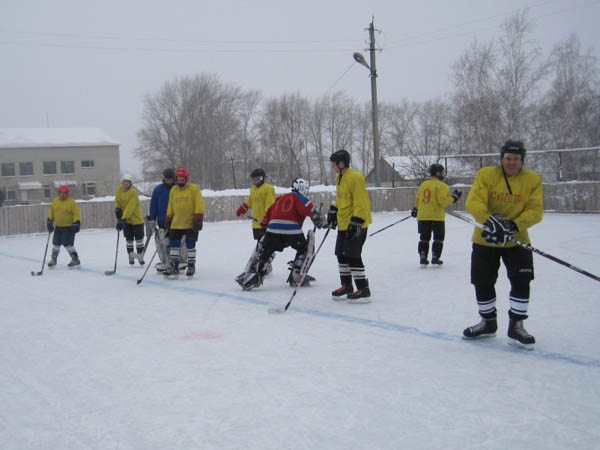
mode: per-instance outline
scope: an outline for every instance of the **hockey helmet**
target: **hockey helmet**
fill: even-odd
[[[503,159],[506,153],[515,154],[520,155],[522,160],[526,159],[525,158],[526,152],[523,142],[514,140],[507,140],[501,148],[501,159]]]
[[[64,192],[65,193],[68,195],[70,192],[70,190],[68,186],[66,185],[62,185],[58,188],[58,192],[59,194]]]
[[[181,177],[185,179],[186,182],[186,184],[189,179],[189,177],[190,175],[188,170],[184,168],[178,168],[175,174],[177,179],[178,178]]]
[[[128,181],[132,183],[133,179],[132,175],[127,173],[126,173],[122,176],[121,181]]]
[[[350,163],[350,156],[349,152],[343,149],[340,149],[332,154],[330,157],[330,161],[336,163],[336,165],[340,163],[338,162],[343,162],[346,167],[349,167]]]
[[[435,176],[439,173],[443,173],[445,169],[444,168],[441,164],[435,163],[436,164],[432,164],[429,169],[429,172],[431,176]]]
[[[291,185],[292,191],[300,193],[300,194],[305,196],[308,194],[309,190],[309,182],[301,178],[296,178],[292,183]]]
[[[254,169],[250,174],[250,178],[258,178],[262,180],[264,180],[264,179],[266,175],[265,171],[261,168],[256,168],[258,169]]]
[[[170,168],[168,168],[164,170],[162,174],[163,175],[163,179],[175,179],[175,173],[174,169]]]

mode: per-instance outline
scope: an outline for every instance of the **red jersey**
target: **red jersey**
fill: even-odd
[[[291,192],[276,199],[275,203],[268,208],[262,223],[268,223],[267,230],[269,232],[279,234],[295,234],[302,233],[302,226],[306,217],[313,217],[316,211],[311,201],[306,197],[296,192]]]

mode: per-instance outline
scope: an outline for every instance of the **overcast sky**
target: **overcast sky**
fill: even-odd
[[[598,57],[600,0],[512,1],[472,0],[390,1],[322,0],[287,1],[283,0],[169,0],[0,0],[0,127],[99,127],[121,144],[121,170],[139,174],[140,166],[131,153],[137,144],[136,132],[141,126],[142,96],[156,93],[163,83],[179,76],[199,73],[216,74],[225,82],[235,84],[245,89],[258,89],[267,97],[277,97],[285,93],[298,93],[314,99],[341,89],[358,101],[370,101],[370,84],[367,69],[353,62],[352,52],[362,51],[368,61],[368,25],[374,15],[377,44],[378,93],[380,102],[423,101],[448,94],[450,67],[474,38],[486,41],[499,35],[502,22],[521,8],[529,7],[529,16],[535,23],[534,36],[545,53],[571,33],[576,33],[585,48],[591,48]]]

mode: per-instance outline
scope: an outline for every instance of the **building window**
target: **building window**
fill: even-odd
[[[43,164],[43,174],[46,175],[56,175],[57,173],[57,165],[56,161],[44,161]]]
[[[7,194],[7,200],[16,200],[17,196],[16,194],[16,190],[7,190],[6,196]]]
[[[82,188],[84,197],[85,196],[95,196],[96,194],[96,183],[92,182],[87,182],[89,183],[82,183]]]
[[[16,175],[15,168],[15,163],[1,163],[1,175],[6,177],[10,176],[14,176]]]
[[[20,162],[19,164],[19,168],[20,176],[30,176],[34,175],[33,164],[33,162]]]
[[[81,168],[94,168],[94,160],[82,160],[81,163]]]
[[[64,174],[73,174],[75,173],[74,166],[74,161],[61,161],[61,173]]]
[[[52,198],[52,191],[51,184],[47,184],[43,185],[43,194],[45,199],[48,199]]]

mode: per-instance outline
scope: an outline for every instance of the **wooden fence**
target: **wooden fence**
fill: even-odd
[[[553,183],[544,185],[544,207],[546,211],[565,212],[600,212],[600,182],[578,182],[576,183]],[[46,232],[46,221],[49,205],[32,205],[12,206],[0,208],[0,235],[10,235]],[[369,193],[373,212],[386,211],[409,211],[413,206],[418,187],[402,187],[400,188],[379,188],[369,189]],[[114,213],[115,205],[113,201],[97,202],[78,202],[82,217],[82,228],[110,228],[115,226],[116,221]],[[215,196],[205,198],[207,205],[206,221],[238,220],[234,213],[247,196]],[[335,202],[335,193],[330,190],[320,192],[311,192],[309,196],[315,205],[323,204],[325,209]],[[450,208],[464,210],[464,203],[470,187],[466,186],[458,188],[464,192],[459,202]],[[142,200],[142,212],[146,216],[149,206],[149,200]]]

